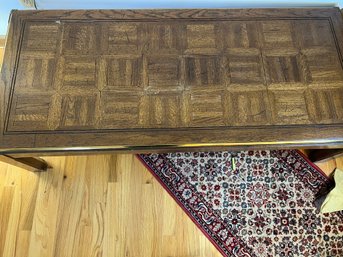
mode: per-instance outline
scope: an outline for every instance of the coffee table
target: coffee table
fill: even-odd
[[[47,169],[47,164],[34,156],[97,153],[120,151],[131,152],[155,152],[196,150],[302,148],[338,148],[343,146],[343,30],[341,13],[338,8],[316,9],[200,9],[170,10],[89,10],[13,11],[11,16],[1,80],[0,148],[1,160],[30,169]]]

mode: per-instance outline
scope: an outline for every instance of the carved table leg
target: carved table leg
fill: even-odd
[[[44,160],[40,158],[35,157],[31,157],[17,158],[11,156],[5,155],[0,155],[0,161],[2,161],[15,166],[21,168],[34,172],[46,171],[49,167],[48,163]]]

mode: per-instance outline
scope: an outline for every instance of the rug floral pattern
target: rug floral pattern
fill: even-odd
[[[224,256],[292,256],[296,257],[317,256],[326,256],[335,257],[343,256],[343,213],[320,214],[313,205],[314,196],[327,182],[327,178],[317,169],[305,160],[299,152],[293,151],[266,151],[182,153],[156,154],[147,154],[138,156],[149,169]]]

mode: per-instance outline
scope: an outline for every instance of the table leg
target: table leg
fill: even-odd
[[[49,167],[48,163],[44,160],[40,158],[34,157],[30,157],[16,158],[11,156],[5,155],[0,155],[0,161],[2,161],[15,166],[21,168],[34,172],[37,172],[46,171]]]
[[[309,159],[313,162],[321,161],[343,154],[343,149],[319,149],[315,150],[310,150],[308,154]]]

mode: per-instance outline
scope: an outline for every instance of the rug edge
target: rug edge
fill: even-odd
[[[141,157],[140,154],[135,154],[136,157],[153,176],[158,182],[166,191],[178,205],[182,208],[183,212],[187,215],[196,226],[212,244],[221,254],[222,256],[227,257],[228,257],[224,251],[223,253],[223,251],[210,236],[201,226],[193,217],[189,212],[182,204],[172,193],[169,189],[169,188],[165,186],[158,176],[152,171],[151,167],[148,166]]]
[[[330,179],[330,177],[320,168],[314,163],[302,152],[298,149],[295,149],[295,153],[296,151],[308,164],[322,175],[329,181]]]

